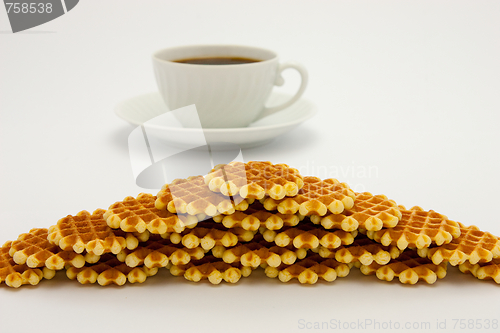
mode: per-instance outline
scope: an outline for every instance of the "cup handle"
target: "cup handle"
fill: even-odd
[[[294,103],[301,97],[304,92],[308,82],[308,72],[304,66],[296,62],[291,61],[287,61],[279,65],[277,76],[274,84],[277,86],[281,86],[284,84],[284,80],[281,74],[285,69],[292,68],[298,71],[301,76],[301,84],[298,90],[292,98],[285,102],[279,105],[272,107],[264,107],[263,111],[254,121],[261,119],[286,108]]]

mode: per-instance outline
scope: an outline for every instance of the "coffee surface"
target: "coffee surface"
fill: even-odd
[[[213,65],[227,65],[244,64],[257,62],[262,61],[256,59],[240,57],[205,57],[201,58],[192,58],[176,60],[174,62],[190,64]]]

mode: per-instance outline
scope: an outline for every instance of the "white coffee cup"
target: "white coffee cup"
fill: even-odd
[[[279,62],[277,54],[269,50],[255,47],[231,45],[195,45],[175,47],[159,50],[153,54],[153,66],[160,94],[170,110],[177,109],[195,103],[203,128],[229,128],[244,127],[257,120],[279,111],[291,105],[299,99],[306,88],[308,77],[306,69],[301,65],[295,62]],[[273,86],[281,86],[284,82],[280,72],[288,68],[294,68],[301,74],[301,84],[296,94],[283,104],[266,108],[265,104],[269,97]],[[189,64],[175,61],[196,58],[208,58],[210,57],[238,57],[254,59],[259,61],[248,63],[223,65]],[[181,113],[176,115],[181,124],[185,127],[199,127],[199,121],[190,117],[183,117]]]

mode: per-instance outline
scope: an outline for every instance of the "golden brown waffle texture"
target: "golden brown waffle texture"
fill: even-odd
[[[294,214],[299,213],[304,216],[309,215],[314,215],[323,216],[328,213],[338,214],[353,207],[355,195],[348,185],[335,179],[330,179],[322,180],[316,177],[305,177],[303,187],[298,191],[297,195],[285,198],[280,198],[270,197],[263,200],[265,209],[272,211],[276,210],[283,214]]]
[[[293,246],[283,247],[276,246],[271,243],[264,241],[259,242],[245,243],[228,249],[224,248],[220,251],[217,249],[211,251],[215,257],[221,257],[225,263],[230,263],[239,262],[244,266],[256,268],[262,265],[277,267],[282,264],[291,265],[298,259],[296,258],[302,259],[307,253],[307,251],[303,249],[295,249]]]
[[[160,192],[157,194],[157,198],[155,202],[155,207],[160,210],[167,209],[170,213],[187,214],[191,216],[196,216],[201,214],[203,216],[215,216],[219,214],[232,214],[236,209],[245,210],[249,205],[243,200],[237,205],[228,197],[210,190],[202,176],[197,176],[184,179],[178,179],[169,184],[164,185]]]
[[[429,247],[432,244],[440,245],[449,243],[455,238],[460,237],[461,231],[458,223],[450,220],[445,216],[434,211],[425,211],[421,208],[416,206],[408,210],[401,206],[400,209],[402,215],[401,220],[397,225],[392,228],[388,228],[373,232],[368,231],[367,236],[387,246],[394,245],[403,250],[408,247],[421,249]]]
[[[460,232],[460,236],[454,239],[450,242],[441,246],[421,249],[419,252],[420,255],[430,258],[436,265],[444,261],[449,263],[454,266],[459,265],[467,261],[472,264],[489,262],[496,258],[500,258],[500,239],[490,233],[481,231],[477,226],[465,226],[459,222]]]
[[[373,262],[382,265],[387,264],[390,260],[398,257],[402,253],[396,246],[384,246],[371,240],[362,234],[358,234],[351,245],[342,246],[332,250],[327,248],[321,247],[317,250],[321,257],[328,258],[334,258],[338,261],[344,263],[353,263],[358,262],[364,265],[369,265]]]
[[[396,277],[398,277],[400,282],[406,284],[415,284],[421,280],[429,284],[433,284],[438,278],[442,280],[446,275],[447,262],[444,262],[438,265],[432,263],[429,259],[420,257],[415,250],[407,250],[398,257],[391,260],[387,265],[381,265],[375,262],[369,265],[361,265],[360,269],[363,274],[367,275],[371,275],[375,274],[380,280],[391,281]]]
[[[292,168],[285,164],[273,164],[270,162],[250,162],[246,163],[236,162],[232,162],[228,164],[217,165],[204,179],[211,191],[221,193],[225,196],[235,196],[239,195],[241,198],[258,199],[262,199],[267,196],[274,199],[281,199],[287,196],[295,196],[304,184],[303,178],[296,169]]]
[[[334,179],[300,175],[298,170],[287,165],[256,161],[247,163],[233,162],[216,166],[205,176],[196,176],[176,180],[164,185],[156,195],[144,193],[127,197],[92,213],[85,211],[64,217],[48,228],[36,227],[0,247],[0,284],[15,288],[25,285],[36,285],[43,279],[52,279],[58,270],[64,269],[67,277],[82,284],[114,285],[121,286],[127,283],[142,283],[162,269],[191,282],[226,283],[246,283],[240,279],[249,276],[255,270],[261,270],[265,276],[284,282],[296,280],[302,285],[329,282],[348,275],[351,269],[360,269],[361,273],[387,281],[397,280],[403,284],[432,283],[445,277],[449,264],[482,280],[491,280],[500,285],[500,238],[478,228],[450,220],[445,215],[416,206],[408,210],[383,194],[355,193],[347,184]]]
[[[246,230],[257,230],[261,227],[264,227],[270,230],[278,230],[285,226],[296,226],[303,218],[303,216],[296,214],[283,214],[276,212],[270,212],[264,209],[262,205],[259,201],[253,202],[246,211],[236,211],[235,213],[228,215],[220,215],[213,218],[214,221],[222,223],[225,227],[229,228],[240,227]]]
[[[382,229],[383,227],[392,228],[396,226],[401,218],[401,213],[395,201],[389,199],[384,195],[373,195],[367,192],[355,194],[354,204],[352,208],[346,210],[340,214],[328,214],[322,217],[317,215],[312,215],[311,220],[313,223],[320,224],[327,229],[341,229],[347,231],[353,231],[358,229],[362,229],[370,231],[376,231]]]
[[[55,271],[49,269],[45,267],[41,269],[28,267],[26,264],[16,264],[9,253],[11,248],[11,242],[9,241],[4,244],[0,249],[0,285],[3,281],[9,287],[17,288],[23,285],[29,284],[30,285],[37,285],[43,278],[50,279],[55,276]]]
[[[25,264],[29,267],[32,268],[46,267],[53,270],[60,270],[69,265],[75,267],[82,267],[85,263],[85,257],[73,251],[64,251],[59,247],[50,243],[47,238],[48,234],[48,230],[44,228],[34,228],[28,233],[21,234],[18,239],[12,242],[9,252],[15,262],[20,265]]]
[[[483,280],[487,280],[489,279],[494,280],[495,283],[500,284],[500,259],[496,258],[498,259],[494,259],[490,262],[476,264],[472,264],[467,261],[459,265],[459,270],[465,273],[470,273],[477,278]]]
[[[352,244],[357,233],[356,231],[350,232],[346,232],[342,230],[325,230],[321,228],[316,228],[313,224],[309,223],[277,231],[269,230],[264,228],[260,230],[265,240],[269,242],[273,242],[280,247],[291,245],[298,249],[302,248],[307,249],[315,249],[321,246],[326,248],[333,249],[340,247],[342,245],[347,245]]]
[[[117,256],[119,260],[124,261],[127,266],[132,267],[144,266],[148,268],[154,268],[165,267],[170,263],[177,265],[187,264],[191,260],[198,260],[204,257],[205,252],[201,247],[187,248],[179,244],[174,244],[169,241],[171,240],[155,237],[157,238],[151,238],[147,241],[139,245],[139,247],[133,250],[125,250]]]
[[[102,286],[113,284],[121,286],[127,282],[134,283],[141,283],[145,281],[147,277],[157,274],[158,268],[136,267],[130,267],[119,261],[113,254],[106,254],[101,257],[99,262],[94,264],[87,264],[82,268],[69,267],[66,272],[68,278],[73,280],[75,279],[82,284],[90,284],[97,283]]]
[[[200,260],[192,261],[185,265],[174,265],[169,268],[172,275],[177,276],[183,275],[188,281],[197,282],[207,279],[211,284],[218,284],[223,280],[230,283],[235,283],[239,281],[241,277],[247,277],[252,273],[252,268],[243,266],[239,263],[229,264],[212,256],[208,256]]]
[[[109,207],[102,217],[106,220],[108,226],[114,229],[120,229],[126,232],[136,232],[141,233],[147,230],[151,233],[156,234],[163,234],[169,232],[182,232],[186,226],[177,215],[166,210],[160,210],[155,207],[155,202],[157,197],[150,194],[142,193],[135,197],[126,197],[122,202],[117,202]],[[197,223],[197,219],[192,217],[186,217],[188,224],[189,225]]]
[[[96,255],[100,255],[107,252],[118,253],[126,247],[133,248],[137,246],[138,241],[132,234],[128,234],[124,237],[118,236],[107,224],[103,216],[106,210],[101,209],[97,209],[91,214],[86,211],[82,211],[74,216],[69,215],[59,220],[56,225],[51,226],[48,230],[48,240],[53,244],[57,245],[62,249],[66,251],[73,251],[77,253],[81,253],[85,250]]]
[[[275,268],[270,266],[265,268],[265,274],[269,277],[273,278],[278,277],[280,281],[287,282],[292,279],[296,279],[303,284],[315,284],[320,279],[329,282],[335,281],[337,277],[344,277],[348,275],[350,270],[350,266],[346,264],[337,262],[335,259],[331,259],[323,258],[317,255],[313,255],[313,256],[305,258],[291,265],[281,265]]]

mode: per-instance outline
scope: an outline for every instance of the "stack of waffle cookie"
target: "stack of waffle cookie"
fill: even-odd
[[[196,282],[206,280],[213,284],[224,282],[235,283],[257,269],[263,269],[266,276],[285,282],[295,279],[304,284],[314,284],[319,280],[330,281],[347,276],[353,267],[387,282],[397,278],[401,283],[412,284],[422,281],[430,284],[446,276],[448,263],[480,279],[491,279],[500,284],[500,238],[471,226],[452,221],[442,214],[417,207],[408,209],[382,195],[353,192],[348,185],[335,180],[301,176],[297,170],[286,165],[267,162],[232,163],[217,166],[206,175],[176,180],[164,186],[157,195],[142,193],[135,197],[127,197],[105,209],[98,209],[91,213],[84,211],[64,217],[48,228],[35,228],[0,247],[0,281],[11,287],[38,284],[43,278],[50,279],[60,270],[64,270],[67,277],[83,284],[96,283],[103,285],[143,282],[161,269],[168,269],[172,275]]]

